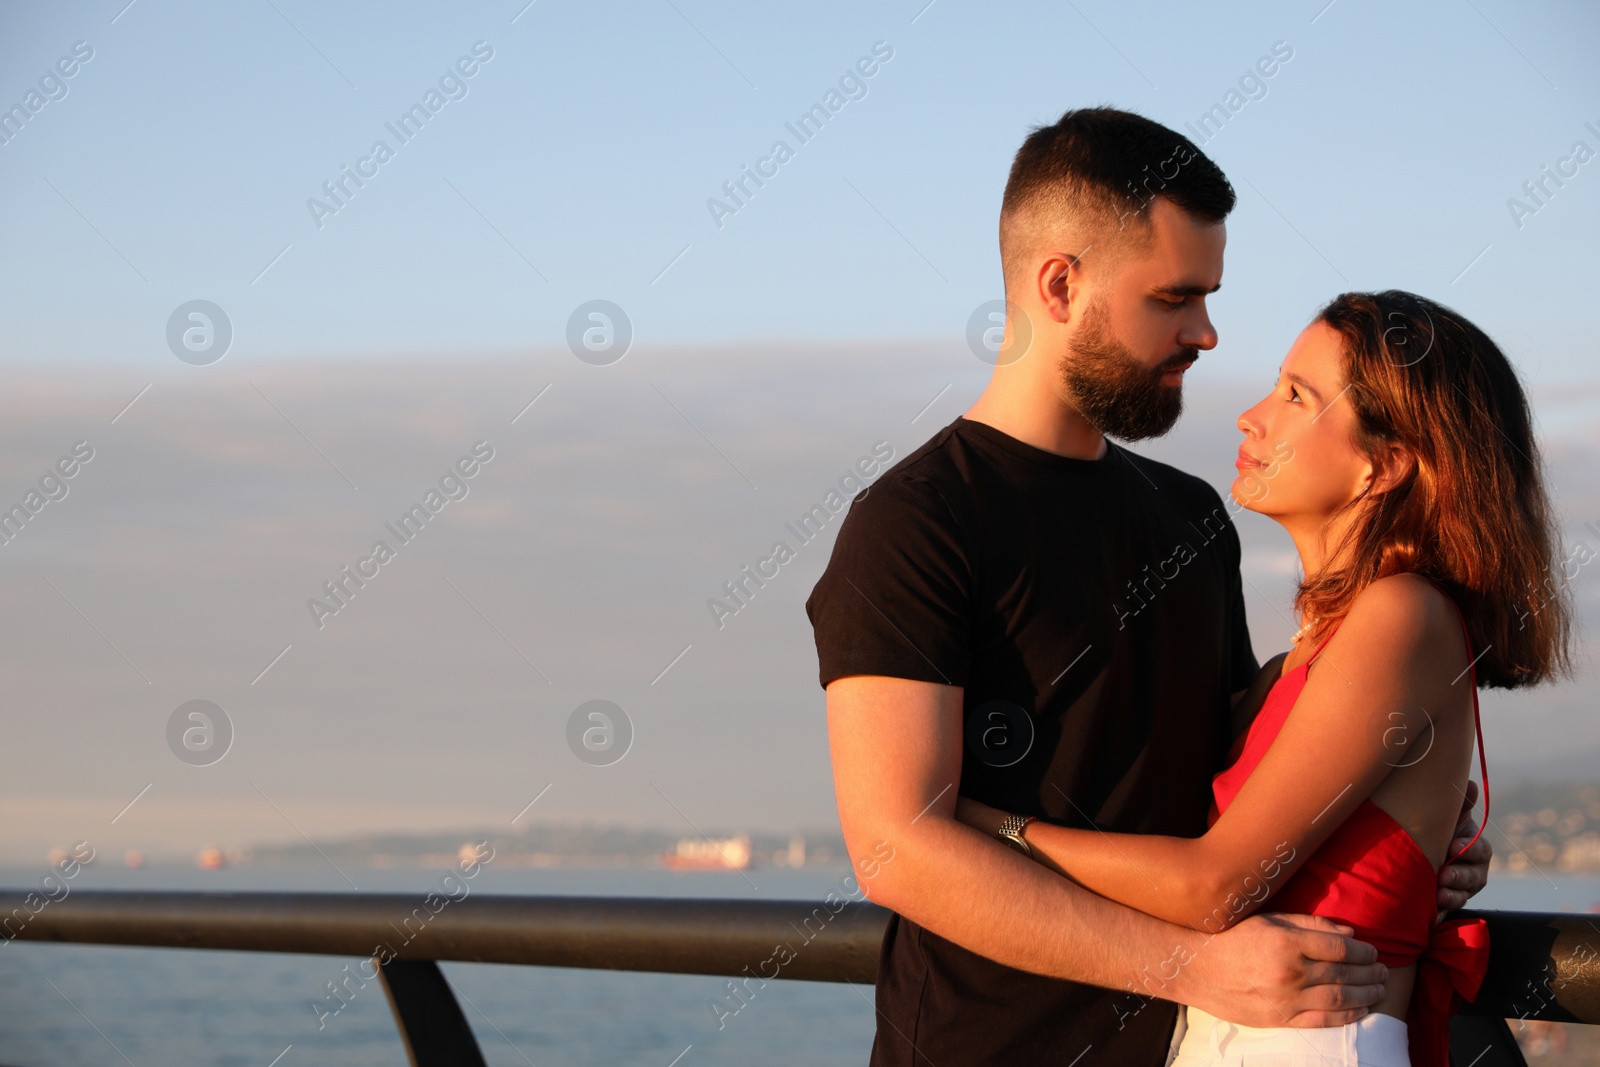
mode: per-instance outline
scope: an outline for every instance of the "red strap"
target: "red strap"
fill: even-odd
[[[1490,949],[1487,923],[1481,919],[1459,919],[1437,924],[1430,933],[1430,941],[1419,960],[1413,997],[1408,1015],[1410,1059],[1418,1067],[1449,1067],[1449,1018],[1464,1004],[1474,1001],[1486,974]],[[1445,862],[1454,862],[1478,840],[1489,820],[1490,796],[1475,667],[1482,654],[1473,657],[1463,672],[1471,686],[1484,806],[1483,820],[1471,841]],[[1472,657],[1472,639],[1463,613],[1453,597],[1446,593],[1461,622],[1468,654]]]
[[[1475,665],[1482,654],[1473,658],[1463,673],[1467,675],[1472,694],[1484,809],[1483,819],[1471,841],[1454,855],[1448,858],[1446,863],[1454,862],[1478,840],[1489,820],[1490,798],[1487,770],[1475,669]],[[1472,640],[1464,616],[1455,600],[1446,594],[1461,621],[1468,654],[1472,656]]]
[[[1341,623],[1336,624],[1328,634],[1316,647],[1312,655],[1307,661],[1307,665],[1314,662],[1319,656],[1342,624],[1342,620]]]

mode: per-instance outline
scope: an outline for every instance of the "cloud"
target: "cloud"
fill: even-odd
[[[803,604],[833,542],[829,531],[723,631],[715,630],[703,602],[880,438],[904,457],[972,402],[987,371],[962,348],[764,346],[639,350],[606,369],[547,352],[476,358],[223,363],[134,375],[125,366],[63,376],[29,366],[11,374],[0,422],[0,496],[19,493],[75,439],[92,439],[97,459],[4,552],[0,594],[11,618],[0,659],[16,724],[8,728],[8,791],[28,798],[28,813],[0,843],[0,857],[30,861],[52,844],[85,837],[149,782],[124,845],[151,851],[243,844],[274,833],[252,781],[330,836],[373,830],[425,807],[429,820],[516,812],[546,783],[545,817],[623,820],[686,830],[689,820],[758,829],[830,824],[834,818],[822,702]],[[319,632],[305,605],[479,438],[493,442],[497,458]],[[1496,771],[1521,773],[1562,750],[1600,743],[1577,684],[1497,701],[1486,722]],[[1226,487],[1238,438],[1232,421],[1260,389],[1190,376],[1188,414],[1171,437],[1139,448]],[[1242,517],[1250,616],[1262,659],[1287,642],[1293,555],[1275,523]],[[208,769],[183,766],[165,749],[163,726],[175,706],[199,697],[220,703],[237,726],[233,751]],[[614,699],[633,717],[638,737],[626,760],[605,769],[580,764],[565,747],[565,720],[581,702]],[[1570,522],[1600,519],[1600,442],[1576,422],[1546,445]],[[1600,604],[1585,573],[1579,592],[1586,605]],[[147,382],[152,388],[112,425],[110,421]]]

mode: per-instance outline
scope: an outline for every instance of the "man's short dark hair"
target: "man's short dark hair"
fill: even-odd
[[[1102,107],[1067,111],[1054,125],[1034,128],[1015,155],[1003,198],[1000,222],[1001,265],[1008,281],[1020,261],[1050,232],[1067,226],[1099,243],[1108,258],[1149,239],[1151,206],[1157,196],[1166,198],[1190,216],[1208,222],[1221,222],[1235,206],[1236,194],[1221,170],[1186,137],[1136,113]]]

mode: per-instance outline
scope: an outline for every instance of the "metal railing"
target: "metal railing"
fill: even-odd
[[[112,945],[338,955],[376,959],[405,1046],[415,1067],[483,1065],[476,1041],[436,960],[744,977],[781,942],[795,947],[780,976],[799,980],[872,983],[888,912],[870,903],[629,898],[472,896],[429,909],[411,894],[130,892],[79,890],[59,906],[45,907],[5,938]],[[1521,1018],[1600,1025],[1600,916],[1489,911],[1455,913],[1489,920],[1492,951],[1490,972],[1476,1001],[1452,1022],[1452,1061],[1483,1067],[1524,1063],[1505,1020]]]

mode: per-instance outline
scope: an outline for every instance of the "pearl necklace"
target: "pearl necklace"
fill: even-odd
[[[1306,621],[1291,637],[1291,644],[1298,644],[1301,640],[1316,625],[1316,621],[1314,618]]]

